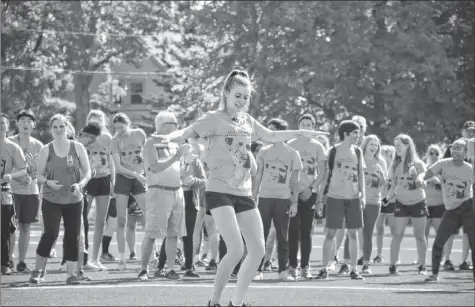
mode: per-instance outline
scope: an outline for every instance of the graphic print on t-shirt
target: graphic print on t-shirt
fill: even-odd
[[[304,151],[300,151],[300,155],[303,168],[302,167],[302,172],[306,174],[309,178],[311,178],[315,177],[316,169],[316,157],[309,152],[302,150]]]
[[[87,152],[89,158],[90,164],[91,169],[95,169],[101,171],[108,169],[107,149],[106,147],[94,146],[90,146],[92,147],[88,147]]]
[[[38,161],[39,153],[31,153],[26,149],[25,148],[24,153],[26,161],[27,169],[28,174],[33,178],[37,177],[36,176],[38,164]]]
[[[279,160],[268,160],[270,161],[266,161],[264,171],[263,178],[263,182],[269,182],[275,184],[284,184],[286,183],[289,166],[284,163],[283,161]]]
[[[464,199],[465,195],[465,190],[466,188],[468,183],[465,181],[463,181],[456,177],[448,177],[450,178],[445,178],[443,181],[444,191],[446,195],[446,197],[453,200]]]
[[[365,176],[365,185],[366,187],[375,188],[379,188],[378,182],[379,176],[378,178],[378,174],[372,172],[372,174],[366,171],[364,172]]]
[[[404,175],[400,177],[399,178],[400,186],[405,190],[407,190],[412,191],[417,189],[415,181],[415,177],[414,177],[410,175]]]
[[[340,161],[336,163],[336,170],[339,175],[338,178],[341,178],[341,182],[348,182],[357,183],[358,179],[357,178],[357,174],[358,174],[356,165],[352,165],[354,164],[350,162],[352,161]]]
[[[252,155],[250,143],[251,139],[251,134],[247,131],[243,129],[239,129],[242,131],[238,132],[234,131],[226,133],[224,138],[226,145],[226,147],[230,153],[234,163],[235,171],[233,178],[229,184],[232,186],[240,187],[246,183],[246,176],[248,175],[251,164],[250,160]]]
[[[137,165],[141,165],[143,163],[142,150],[142,146],[134,144],[126,144],[128,145],[123,145],[119,147],[120,155],[120,159],[122,166],[123,166],[129,169],[135,169]]]

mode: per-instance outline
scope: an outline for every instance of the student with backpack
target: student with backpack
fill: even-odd
[[[324,194],[327,194],[326,226],[327,230],[324,241],[322,250],[323,256],[323,267],[320,271],[316,279],[328,279],[328,272],[327,267],[329,263],[336,232],[343,227],[343,218],[346,222],[346,227],[350,241],[350,264],[352,269],[350,273],[350,278],[360,280],[364,279],[357,271],[357,263],[358,243],[357,230],[363,227],[363,213],[366,203],[364,172],[365,163],[362,157],[361,149],[356,145],[360,137],[360,127],[356,122],[345,120],[340,123],[338,131],[341,141],[330,150],[328,160],[328,175],[327,183]]]

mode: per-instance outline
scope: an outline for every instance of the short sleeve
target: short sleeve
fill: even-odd
[[[146,142],[146,135],[143,129],[136,129],[134,132],[135,135],[134,136],[139,140],[142,145]]]
[[[440,160],[430,166],[428,170],[429,170],[435,175],[441,175],[442,170],[444,166],[444,161],[445,159],[441,160]]]
[[[26,167],[26,160],[23,152],[19,146],[15,144],[14,145],[13,164],[15,169],[20,170],[25,169]]]
[[[255,140],[260,140],[258,139],[265,140],[264,135],[266,135],[266,132],[267,128],[265,128],[262,124],[257,121],[251,116],[249,114],[249,118],[252,123],[253,131],[253,135],[252,139]]]
[[[109,151],[110,149],[111,154],[120,154],[118,145],[117,138],[112,138],[109,146]]]
[[[297,150],[293,150],[292,170],[299,170],[303,168],[303,167],[300,155],[298,151]]]
[[[317,142],[315,143],[316,145],[317,161],[325,161],[327,160],[327,156],[325,152],[322,144],[319,143],[321,142]]]
[[[206,137],[213,135],[215,135],[217,131],[218,125],[216,116],[213,113],[209,112],[197,120],[191,125],[191,129],[195,131],[201,138]]]

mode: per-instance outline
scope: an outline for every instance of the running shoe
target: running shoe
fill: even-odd
[[[322,269],[318,272],[320,273],[315,277],[315,279],[320,280],[327,280],[329,276],[328,271],[326,269]]]
[[[371,275],[372,273],[371,268],[370,270],[369,265],[363,265],[362,271],[361,274],[366,275]]]
[[[350,270],[347,264],[342,264],[338,273],[340,275],[348,275],[350,272]]]
[[[454,271],[455,269],[455,268],[451,260],[446,260],[443,265],[444,270],[447,271]]]
[[[399,272],[397,267],[395,266],[397,265],[390,265],[389,268],[389,274],[392,275],[399,275]]]
[[[439,278],[438,275],[432,275],[428,276],[425,280],[425,282],[430,283],[435,283],[439,282]]]
[[[138,276],[139,280],[143,280],[142,281],[148,280],[148,272],[145,270],[141,270]]]
[[[350,275],[350,278],[354,280],[364,280],[364,277],[359,274],[356,270],[352,270],[349,275]]]

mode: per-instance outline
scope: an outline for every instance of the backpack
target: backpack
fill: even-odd
[[[324,191],[325,196],[328,192],[329,187],[332,175],[332,173],[334,166],[334,162],[336,154],[336,148],[334,145],[330,150],[329,154],[328,163],[329,169],[329,173]],[[357,146],[355,146],[355,150],[357,157],[357,163],[358,177],[359,179],[360,169],[360,165],[361,155],[362,157],[361,149]]]

